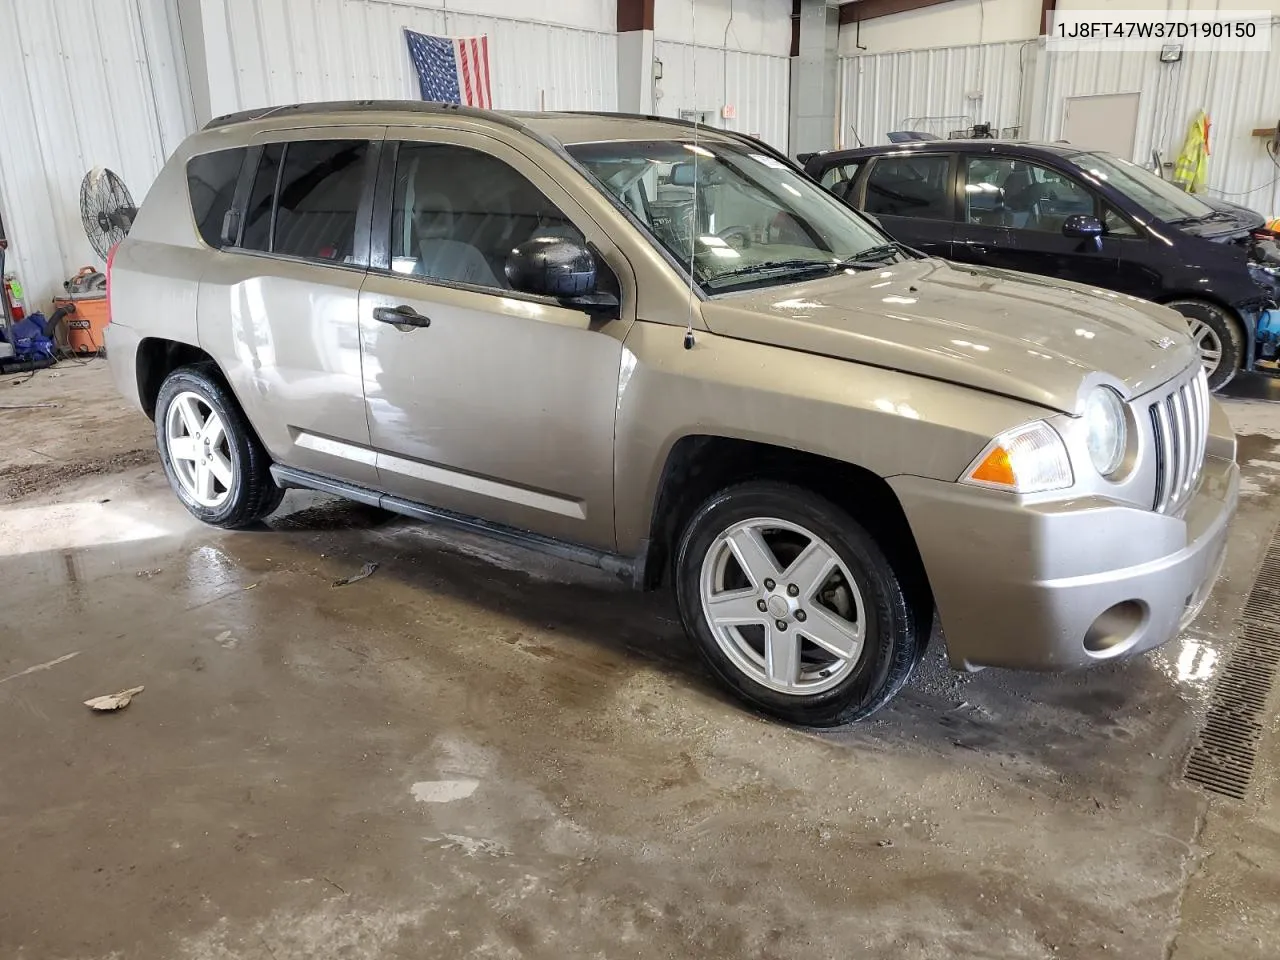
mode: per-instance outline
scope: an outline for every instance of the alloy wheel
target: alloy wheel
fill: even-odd
[[[234,465],[224,424],[221,417],[205,399],[195,392],[186,391],[177,395],[168,407],[165,426],[166,446],[173,472],[186,494],[202,507],[218,508],[228,499],[234,482]]]
[[[1207,376],[1212,376],[1217,369],[1222,359],[1223,347],[1220,337],[1212,327],[1203,321],[1195,318],[1188,318],[1189,331],[1199,351],[1203,367]]]
[[[863,598],[848,568],[829,544],[802,526],[775,518],[756,518],[734,524],[715,538],[703,559],[700,578],[700,599],[703,613],[719,648],[741,672],[765,687],[788,695],[809,696],[834,688],[854,671],[864,650],[866,617]]]

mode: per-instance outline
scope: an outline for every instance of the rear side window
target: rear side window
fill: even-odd
[[[353,256],[357,215],[363,190],[365,169],[369,148],[368,141],[309,141],[289,143],[286,148],[277,199],[273,252],[302,258],[346,262]]]
[[[865,210],[876,215],[949,220],[953,215],[950,185],[950,159],[946,156],[898,156],[878,158],[873,165],[867,182]]]
[[[247,151],[244,147],[214,152],[193,157],[187,164],[187,179],[191,206],[197,228],[204,242],[213,247],[220,248],[236,238],[223,238],[224,219],[231,208],[237,183]]]
[[[267,145],[262,152],[246,207],[242,248],[330,262],[349,262],[354,252],[357,215],[363,193],[370,143],[362,140],[336,140],[328,141],[301,141]]]

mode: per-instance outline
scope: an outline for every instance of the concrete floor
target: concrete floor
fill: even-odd
[[[1280,487],[1280,404],[1232,402],[1247,480],[1223,582],[1191,631],[1152,656],[1079,675],[950,674],[936,643],[906,694],[868,723],[820,735],[762,720],[722,697],[687,650],[667,597],[634,595],[591,573],[321,497],[291,493],[269,530],[229,534],[197,526],[170,495],[154,457],[149,423],[116,401],[103,364],[43,371],[24,384],[0,383],[0,958],[118,958],[720,958],[1273,958],[1280,953],[1280,816],[1274,803],[1278,729],[1266,729],[1254,796],[1244,804],[1212,797],[1180,781],[1181,764],[1275,519]],[[146,688],[123,713],[93,714],[80,701],[139,684]],[[369,560],[381,564],[372,578],[335,588]]]

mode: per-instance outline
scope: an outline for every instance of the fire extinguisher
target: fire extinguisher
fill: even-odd
[[[10,305],[12,321],[18,321],[25,318],[25,309],[23,301],[23,289],[16,276],[11,273],[4,275],[3,292]]]

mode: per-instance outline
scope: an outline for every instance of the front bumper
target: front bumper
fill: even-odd
[[[927,479],[900,477],[890,481],[905,511],[929,577],[952,664],[961,670],[991,666],[1035,670],[1070,669],[1145,651],[1169,641],[1191,622],[1206,602],[1224,559],[1228,525],[1237,505],[1240,473],[1234,460],[1208,456],[1198,490],[1180,515],[1164,515],[1096,497],[1027,504],[999,492]]]

